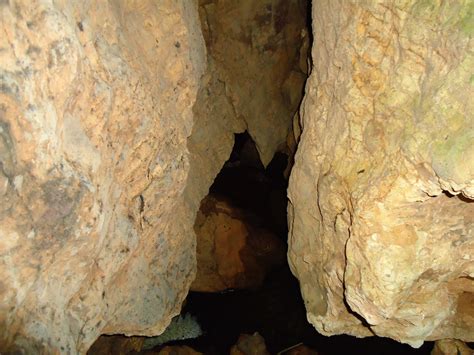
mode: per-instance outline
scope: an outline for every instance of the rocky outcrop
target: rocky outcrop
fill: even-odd
[[[303,131],[290,181],[289,234],[289,259],[293,272],[299,279],[309,319],[319,332],[328,335],[346,333],[361,337],[375,335],[389,337],[418,347],[426,339],[453,338],[474,341],[474,116],[472,3],[463,1],[443,2],[407,1],[403,3],[313,0],[313,71],[308,81],[302,111]]]
[[[218,196],[209,195],[202,202],[201,207],[196,217],[195,230],[197,238],[197,270],[196,277],[191,286],[191,291],[210,292],[217,292],[229,289],[237,289],[252,288],[260,286],[267,272],[276,266],[283,264],[285,257],[285,247],[282,241],[272,233],[260,227],[253,221],[254,217],[235,207],[225,199]]]
[[[34,6],[28,1],[0,2],[0,243],[0,350],[5,351],[22,350],[28,353],[84,353],[101,332],[155,336],[164,330],[172,317],[178,313],[195,272],[194,210],[186,204],[183,192],[189,170],[187,143],[193,124],[192,110],[201,76],[205,68],[205,47],[200,28],[197,5],[190,1],[161,1],[59,2],[37,1]]]

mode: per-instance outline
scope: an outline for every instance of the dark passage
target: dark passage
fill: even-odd
[[[433,344],[427,342],[421,349],[415,349],[388,339],[374,338],[359,339],[348,336],[340,336],[326,337],[318,334],[312,325],[307,322],[303,299],[301,297],[298,282],[290,272],[288,264],[286,263],[268,274],[261,288],[250,290],[231,290],[220,293],[190,293],[182,313],[190,313],[196,317],[205,334],[197,339],[178,342],[174,344],[185,344],[205,354],[227,354],[242,333],[252,334],[256,332],[262,335],[271,354],[276,354],[285,349],[301,342],[322,354],[429,354]],[[249,211],[257,216],[262,226],[273,232],[286,242],[287,235],[286,212],[286,194],[287,182],[283,175],[287,162],[287,155],[278,152],[265,170],[261,163],[253,142],[248,133],[236,135],[234,150],[210,189],[210,193],[222,195],[226,197],[239,207]]]

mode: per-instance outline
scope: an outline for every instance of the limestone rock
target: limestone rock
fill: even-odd
[[[313,2],[313,66],[301,112],[303,130],[290,180],[289,233],[289,259],[292,270],[299,279],[310,322],[322,333],[328,335],[346,333],[362,337],[374,334],[418,346],[428,339],[454,338],[469,341],[474,340],[474,142],[473,30],[472,1],[437,2],[407,1],[394,3],[389,1],[375,2],[319,0]]]
[[[0,350],[7,351],[21,350],[27,353],[84,353],[99,334],[158,335],[179,311],[195,272],[194,233],[192,228],[197,207],[186,203],[183,193],[189,171],[187,140],[193,125],[193,106],[205,64],[205,46],[200,29],[197,5],[191,1],[58,1],[14,1],[0,1],[0,194]]]
[[[266,273],[273,267],[284,262],[285,249],[282,241],[269,232],[254,225],[248,215],[245,215],[243,211],[233,206],[223,198],[210,195],[203,200],[200,210],[197,215],[195,229],[197,237],[197,275],[191,286],[191,291],[216,292],[228,289],[238,289],[256,287],[261,284]]]

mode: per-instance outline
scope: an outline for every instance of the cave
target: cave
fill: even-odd
[[[474,106],[472,6],[460,0],[450,2],[409,0],[400,3],[316,0],[243,0],[39,1],[35,6],[19,0],[0,1],[0,258],[0,353],[5,354],[334,354],[472,354],[474,335]]]
[[[246,131],[235,135],[232,153],[214,180],[209,190],[209,195],[202,201],[200,211],[207,215],[223,213],[231,218],[250,224],[253,228],[244,247],[239,252],[247,277],[234,279],[227,273],[223,277],[229,277],[228,284],[218,282],[208,275],[200,275],[200,262],[210,262],[199,255],[207,251],[199,250],[201,233],[210,233],[195,225],[198,241],[198,275],[186,299],[182,313],[197,320],[202,327],[203,335],[193,339],[171,341],[168,345],[188,346],[201,353],[213,355],[226,354],[238,341],[241,334],[252,335],[256,333],[263,337],[266,350],[271,354],[289,354],[291,350],[308,351],[313,348],[320,355],[343,354],[350,352],[365,354],[429,354],[433,346],[432,342],[427,342],[419,349],[387,339],[377,338],[360,339],[344,336],[325,337],[315,332],[314,327],[307,321],[304,303],[299,290],[298,280],[291,274],[286,258],[288,229],[286,215],[287,200],[286,193],[288,184],[285,174],[290,158],[282,152],[277,152],[266,168],[261,163],[254,141]],[[245,265],[246,247],[257,249],[265,242],[273,244],[265,249],[274,255],[266,260],[268,264],[264,271],[256,270],[249,264]],[[260,343],[249,342],[241,351],[251,353],[264,353]],[[277,240],[260,239],[259,233],[272,233]],[[238,229],[232,230],[229,226],[231,237],[242,232]],[[216,218],[212,223],[227,223],[230,221]],[[265,258],[264,252],[257,250],[256,258]],[[204,285],[201,277],[207,278],[204,282],[217,283],[213,285]],[[223,253],[229,256],[231,246]],[[163,349],[163,346],[157,346],[155,350]],[[217,234],[219,230],[211,229]],[[302,349],[303,344],[309,348]],[[257,276],[251,275],[257,271]]]

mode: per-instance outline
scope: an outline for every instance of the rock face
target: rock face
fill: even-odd
[[[144,1],[55,2],[37,1],[33,7],[29,1],[0,2],[0,219],[0,350],[5,351],[22,350],[29,354],[45,352],[84,353],[101,332],[155,336],[164,330],[172,317],[178,313],[195,272],[194,210],[184,200],[184,190],[189,170],[187,143],[193,124],[192,110],[201,76],[205,68],[205,47],[200,28],[197,5],[187,0]]]
[[[258,143],[260,154],[268,162],[279,145],[284,143],[290,125],[282,117],[296,110],[300,94],[293,95],[292,88],[303,86],[298,53],[305,39],[300,36],[305,17],[299,17],[300,1],[275,0],[262,2],[201,2],[201,15],[205,14],[206,31],[203,39],[197,3],[188,0],[87,2],[47,1],[13,1],[0,1],[0,227],[0,349],[7,351],[84,353],[99,334],[154,335],[161,333],[180,308],[195,273],[195,237],[193,225],[200,202],[231,151],[234,133],[249,129]],[[266,127],[266,132],[258,134],[258,127]],[[259,102],[267,107],[255,111]],[[206,58],[206,44],[211,48]]]
[[[289,207],[289,261],[294,274],[299,278],[309,320],[322,333],[327,335],[345,333],[361,337],[375,334],[418,346],[426,339],[452,338],[474,341],[474,138],[473,23],[472,1],[455,1],[448,3],[419,1],[377,2],[313,0],[313,70],[307,85],[302,111],[303,131],[290,181],[289,196],[291,203]]]
[[[252,223],[251,217],[222,198],[210,195],[203,200],[196,219],[195,228],[197,239],[197,271],[196,278],[191,286],[191,291],[210,292],[217,292],[229,289],[239,289],[257,287],[262,283],[266,273],[273,267],[283,263],[285,256],[285,248],[282,241],[276,236]]]

